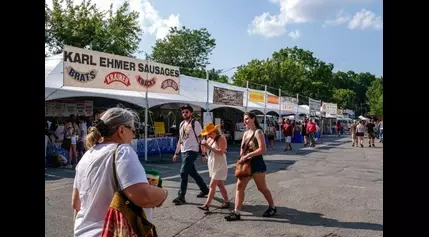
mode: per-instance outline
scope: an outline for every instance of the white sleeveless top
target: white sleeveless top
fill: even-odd
[[[228,171],[226,154],[220,155],[212,151],[208,151],[207,153],[208,161],[207,160],[209,172],[210,177],[216,180],[226,180]],[[215,142],[210,146],[213,148],[218,148],[218,144],[219,143]],[[214,140],[210,140],[211,143]]]
[[[362,133],[366,132],[365,131],[365,126],[361,124],[360,123],[357,127],[357,132]]]

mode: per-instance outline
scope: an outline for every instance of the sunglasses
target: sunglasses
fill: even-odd
[[[133,127],[126,125],[123,126],[129,129],[133,132],[134,136],[136,133],[136,131]]]

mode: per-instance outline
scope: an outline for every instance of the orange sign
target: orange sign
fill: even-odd
[[[270,95],[268,95],[268,103],[273,104],[277,104],[279,103],[278,98],[278,96]]]
[[[260,102],[264,103],[265,102],[264,95],[265,94],[257,92],[249,91],[249,101],[256,102]]]

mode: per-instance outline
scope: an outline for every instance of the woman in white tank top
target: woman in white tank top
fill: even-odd
[[[363,143],[365,130],[365,126],[363,125],[363,121],[361,120],[357,126],[356,131],[356,135],[360,144],[361,147],[363,147]]]

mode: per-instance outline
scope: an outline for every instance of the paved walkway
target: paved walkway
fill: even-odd
[[[350,138],[325,137],[317,148],[304,148],[300,145],[294,144],[294,151],[287,153],[281,152],[284,144],[277,144],[275,152],[264,156],[268,167],[268,185],[272,192],[279,212],[274,218],[265,218],[261,216],[267,207],[264,199],[251,180],[246,191],[246,198],[242,213],[242,221],[234,222],[226,222],[222,217],[228,210],[217,210],[209,216],[195,207],[206,200],[194,197],[199,192],[191,177],[187,195],[188,205],[176,206],[170,202],[175,198],[179,185],[180,178],[178,174],[180,164],[151,163],[143,165],[160,170],[165,178],[164,184],[169,190],[170,196],[163,207],[154,210],[154,222],[161,237],[186,236],[289,236],[293,237],[352,236],[383,236],[383,166],[382,159],[383,153],[382,144],[377,143],[375,148],[361,148],[351,147]],[[47,169],[45,177],[46,183],[46,237],[72,236],[72,211],[70,207],[71,191],[74,174],[74,170]],[[233,175],[233,168],[230,168],[227,189],[231,198],[235,188],[235,179]],[[198,161],[198,169],[205,180],[209,182],[207,166]],[[234,166],[237,151],[229,151],[228,159],[230,167]],[[221,204],[214,200],[213,205]],[[218,192],[219,201],[221,196]]]

